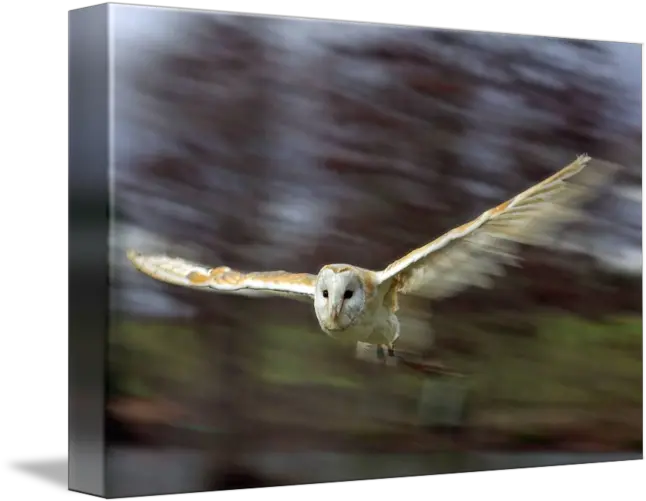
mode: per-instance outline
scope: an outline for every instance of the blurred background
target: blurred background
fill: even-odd
[[[112,5],[114,226],[111,235],[111,304],[108,405],[108,472],[111,495],[129,495],[452,472],[642,457],[641,49],[639,45],[291,19]],[[438,376],[403,367],[379,365],[374,356],[337,343],[320,332],[311,306],[284,299],[252,299],[193,291],[159,283],[135,271],[125,259],[125,250],[162,251],[215,266],[222,264],[245,271],[281,269],[314,273],[325,263],[345,262],[375,270],[545,178],[583,153],[626,166],[577,224],[564,228],[547,247],[522,248],[522,268],[512,268],[488,290],[470,289],[453,298],[432,304],[420,298],[404,299],[402,344],[439,362],[456,373]]]

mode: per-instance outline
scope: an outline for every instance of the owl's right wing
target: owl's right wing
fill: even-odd
[[[128,258],[139,271],[157,280],[179,286],[217,292],[257,297],[282,296],[297,300],[312,301],[314,296],[316,276],[311,274],[303,273],[297,274],[284,271],[256,272],[243,273],[224,266],[213,268],[183,259],[164,255],[153,255],[141,254],[131,250],[127,253]]]

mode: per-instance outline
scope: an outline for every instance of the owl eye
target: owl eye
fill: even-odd
[[[324,298],[328,298],[328,290],[323,290],[323,296]]]
[[[351,290],[346,290],[344,294],[344,299],[348,299],[352,297],[353,295],[353,291]]]

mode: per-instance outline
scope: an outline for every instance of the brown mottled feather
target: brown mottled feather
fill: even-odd
[[[130,251],[127,256],[137,269],[143,273],[158,280],[180,286],[198,288],[227,293],[254,296],[264,296],[279,295],[299,299],[312,300],[316,279],[315,275],[303,273],[296,274],[283,271],[257,272],[244,273],[224,266],[212,268],[182,259],[161,255],[145,255]]]

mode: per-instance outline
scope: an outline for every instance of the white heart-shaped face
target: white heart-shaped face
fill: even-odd
[[[360,316],[364,309],[365,303],[365,289],[360,275],[352,267],[344,265],[325,266],[319,273],[315,289],[314,306],[317,317],[322,329],[328,331],[342,331],[352,325]]]

